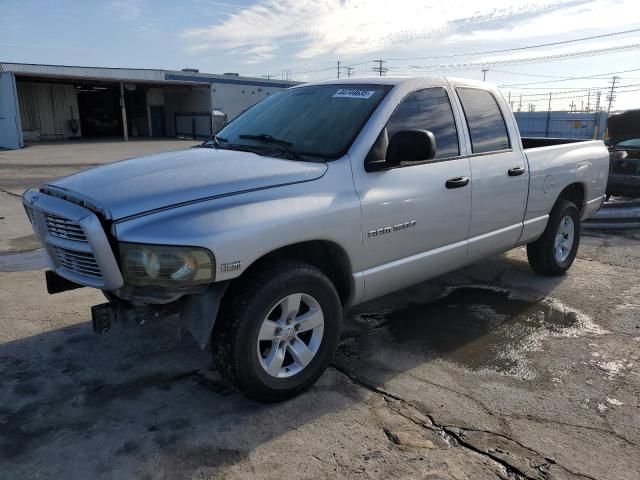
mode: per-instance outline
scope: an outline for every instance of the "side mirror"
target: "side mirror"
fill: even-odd
[[[402,162],[413,162],[430,160],[434,158],[436,153],[436,141],[432,132],[425,130],[417,130],[405,130],[397,132],[390,140],[386,155],[386,164],[391,165],[397,165]]]

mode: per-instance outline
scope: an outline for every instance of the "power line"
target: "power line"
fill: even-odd
[[[560,100],[571,100],[575,101],[580,100],[584,101],[585,98],[589,99],[588,95],[571,95],[567,96],[552,96],[552,102],[556,102]],[[602,92],[598,90],[595,92],[596,100],[596,105],[594,111],[600,111],[601,102],[601,98]],[[548,98],[541,98],[537,99],[531,99],[525,101],[535,104],[544,104],[548,102]],[[629,93],[636,92],[640,92],[640,88],[635,88],[627,90],[624,91],[616,90],[616,94]],[[520,98],[523,99],[522,95]],[[616,89],[618,88],[616,85]],[[615,94],[614,97],[615,100]]]
[[[534,85],[552,83],[567,81],[586,79],[600,79],[596,77],[600,77],[619,74],[622,73],[626,73],[640,71],[640,69],[634,69],[628,70],[615,72],[611,72],[599,74],[595,74],[586,76],[572,77],[566,77],[560,80],[552,80],[548,81],[534,82],[514,84],[505,84],[499,86],[501,87],[512,87],[519,86]]]
[[[530,87],[517,87],[518,90],[542,90],[545,92],[552,90],[556,90],[560,91],[564,90],[568,91],[581,90],[588,90],[589,88],[593,89],[602,88],[608,88],[609,85],[597,85],[599,86],[591,85],[593,86],[577,89],[574,87],[556,87],[552,86]],[[500,86],[500,88],[509,88],[514,86],[504,85],[506,86]]]
[[[640,31],[640,27],[635,29],[633,29],[605,34],[597,35],[562,41],[531,45],[527,46],[487,51],[455,54],[423,57],[393,58],[388,58],[387,61],[400,61],[417,60],[430,59],[449,58],[480,55],[518,51],[573,43],[622,35],[630,33],[634,33]]]
[[[546,75],[527,73],[515,72],[500,70],[493,69],[494,72],[499,73],[511,75],[525,76],[530,77],[552,78],[563,79],[569,78],[571,77],[561,76]]]
[[[511,65],[536,63],[544,61],[564,60],[570,58],[587,57],[629,50],[640,49],[640,43],[610,47],[574,52],[517,59],[488,61],[486,62],[475,62],[456,64],[410,65],[406,67],[414,71],[425,71],[423,70],[431,71],[435,69],[455,69],[459,70],[476,68],[497,65]]]
[[[565,94],[578,92],[588,92],[593,90],[597,90],[597,87],[591,87],[587,88],[579,89],[557,92],[560,94]],[[533,97],[542,96],[546,97],[549,93],[548,91],[546,92],[523,94],[524,97]],[[635,84],[623,85],[622,86],[618,85],[617,88],[627,88],[636,87],[640,86],[640,82]],[[580,96],[588,96],[588,93],[584,93],[584,94]],[[609,85],[600,88],[609,88]],[[577,94],[573,97],[578,96]]]

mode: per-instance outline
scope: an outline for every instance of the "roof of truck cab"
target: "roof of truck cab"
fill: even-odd
[[[361,78],[335,79],[316,82],[311,82],[299,85],[292,88],[299,88],[314,85],[335,85],[356,84],[395,85],[408,84],[427,81],[432,84],[446,86],[448,83],[456,85],[465,85],[490,89],[495,88],[491,83],[463,78],[435,76],[430,77],[425,76],[421,77],[371,77]]]

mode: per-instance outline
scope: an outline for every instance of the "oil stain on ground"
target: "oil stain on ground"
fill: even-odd
[[[412,303],[384,315],[386,327],[377,331],[375,336],[390,335],[393,343],[423,356],[445,360],[475,371],[486,370],[527,378],[536,375],[527,369],[524,352],[541,349],[541,340],[550,336],[575,336],[584,333],[603,333],[600,329],[591,322],[587,316],[560,303],[549,299],[529,300],[521,298],[506,290],[472,286],[452,289],[437,300],[427,303]]]

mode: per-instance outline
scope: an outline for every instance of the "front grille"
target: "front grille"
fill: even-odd
[[[61,238],[80,242],[87,243],[87,239],[84,232],[78,223],[50,214],[45,214],[45,218],[48,234]]]
[[[53,251],[58,262],[67,269],[73,272],[98,278],[102,278],[102,274],[93,254],[70,250],[56,246],[53,246]]]

